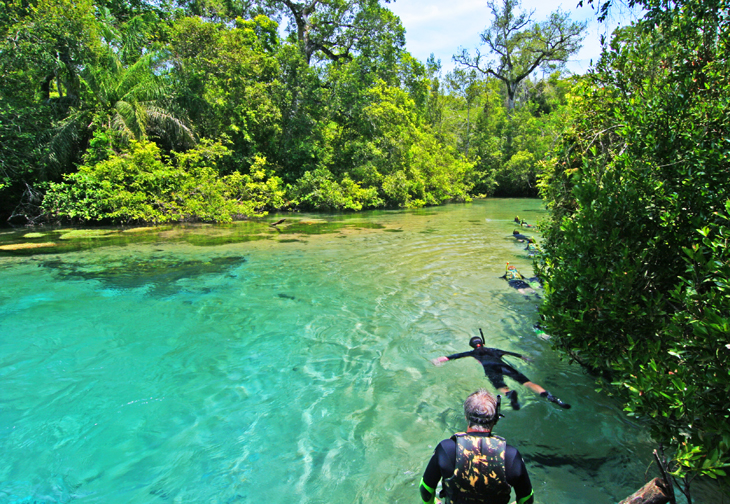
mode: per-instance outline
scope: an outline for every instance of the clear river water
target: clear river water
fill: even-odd
[[[488,345],[532,356],[533,363],[505,359],[573,407],[562,410],[516,384],[523,407],[517,412],[508,408],[494,431],[519,448],[530,472],[538,504],[616,503],[644,484],[653,447],[645,427],[626,417],[613,399],[597,391],[593,378],[563,359],[534,329],[539,297],[521,295],[500,278],[508,261],[530,277],[533,265],[524,248],[511,237],[515,214],[533,224],[546,214],[539,200],[492,200],[413,211],[384,211],[342,215],[284,215],[228,225],[194,225],[147,228],[25,230],[0,233],[0,503],[407,503],[419,502],[417,483],[437,442],[464,428],[462,401],[477,388],[490,387],[478,362],[469,358],[433,367],[432,358],[470,349],[467,341],[483,327]],[[540,238],[536,230],[522,228],[524,233]],[[287,219],[276,228],[268,225],[280,218]]]

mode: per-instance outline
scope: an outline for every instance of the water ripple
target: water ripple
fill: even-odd
[[[226,228],[209,227],[221,245],[201,247],[178,243],[143,243],[48,257],[3,259],[0,300],[0,415],[0,503],[21,502],[155,503],[160,502],[270,503],[401,502],[417,500],[417,484],[436,443],[463,427],[461,401],[477,387],[488,386],[479,363],[464,359],[436,369],[429,359],[467,349],[468,339],[482,326],[490,345],[531,355],[535,363],[519,363],[520,370],[574,406],[566,413],[522,388],[523,409],[507,412],[497,430],[523,451],[541,503],[614,503],[641,486],[652,446],[643,427],[627,421],[617,404],[595,392],[592,380],[560,358],[532,330],[539,300],[523,297],[500,280],[506,260],[529,272],[530,262],[510,237],[514,213],[536,222],[541,212],[539,202],[511,200],[409,212],[375,212],[356,218],[366,226],[325,225],[330,234],[293,235],[287,244],[268,241],[236,242],[225,237]],[[194,228],[199,241],[208,228]]]

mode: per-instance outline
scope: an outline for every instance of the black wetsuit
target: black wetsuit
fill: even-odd
[[[480,346],[472,350],[447,356],[447,359],[452,360],[471,356],[478,360],[483,366],[486,376],[490,381],[496,389],[507,388],[503,378],[505,375],[521,384],[530,381],[526,376],[501,360],[503,355],[511,355],[519,358],[523,357],[519,354],[498,349]]]
[[[454,473],[456,462],[456,443],[451,439],[445,439],[437,446],[428,464],[423,476],[423,482],[432,489],[436,488],[439,480],[450,478]],[[518,502],[524,502],[532,493],[532,488],[529,476],[523,460],[518,450],[507,444],[505,455],[505,469],[508,484],[514,489]],[[428,502],[431,496],[421,484],[421,497],[424,502]],[[473,431],[470,435],[480,435]]]
[[[515,270],[508,271],[508,272],[500,278],[506,279],[509,286],[519,290],[522,289],[533,288],[528,281],[540,284],[540,279],[537,277],[530,278],[527,282],[521,274]]]
[[[531,288],[530,284],[525,281],[526,280],[520,279],[509,279],[511,280],[507,280],[510,287],[517,289],[524,289]]]
[[[526,280],[524,279],[511,279],[507,280],[509,286],[518,289],[525,289],[529,288],[534,290],[532,286],[536,284],[541,285],[539,277],[533,277]],[[505,278],[504,276],[500,278]]]

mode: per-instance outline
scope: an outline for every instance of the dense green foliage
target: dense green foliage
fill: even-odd
[[[186,220],[194,216],[204,220],[227,222],[236,217],[260,214],[266,208],[282,206],[283,192],[280,179],[266,174],[266,162],[264,158],[256,158],[248,175],[237,172],[221,177],[218,167],[222,159],[231,154],[227,148],[219,144],[211,145],[203,141],[198,147],[176,155],[170,160],[162,160],[159,147],[154,143],[132,141],[129,152],[122,155],[114,155],[91,166],[82,165],[77,172],[66,175],[63,183],[51,183],[43,203],[49,213],[85,221],[105,221],[123,222],[148,221],[157,223]]]
[[[540,274],[546,281],[546,300],[541,311],[557,345],[603,376],[631,414],[649,419],[655,438],[666,446],[672,456],[674,475],[685,477],[685,491],[693,475],[724,476],[730,457],[730,306],[728,241],[730,205],[730,142],[730,81],[729,77],[730,8],[726,2],[686,0],[669,4],[651,1],[641,2],[647,13],[637,25],[617,31],[597,66],[571,98],[572,120],[558,147],[558,156],[542,178],[542,191],[551,209],[551,219],[546,225]]]
[[[536,195],[535,182],[540,163],[547,158],[563,121],[565,100],[570,84],[557,74],[546,80],[523,79],[519,87],[508,88],[496,78],[470,75],[467,82],[456,72],[442,79],[435,61],[424,65],[404,51],[404,31],[398,18],[377,0],[269,1],[241,3],[211,0],[167,3],[42,0],[0,2],[0,215],[20,224],[56,220],[95,222],[226,220],[282,209],[358,210],[368,208],[409,208],[468,200],[475,194]],[[202,164],[182,162],[185,154],[219,152]],[[243,180],[259,188],[250,192],[232,189]],[[283,36],[275,19],[288,21],[289,33]]]
[[[444,81],[451,89],[451,93],[431,97],[438,107],[438,114],[432,127],[442,141],[454,147],[475,163],[473,171],[474,193],[489,196],[538,196],[537,178],[543,166],[553,155],[553,151],[563,129],[569,113],[568,100],[578,78],[563,78],[559,71],[541,80],[526,80],[515,98],[516,108],[508,112],[504,88],[498,80],[477,81],[460,90],[454,88],[459,86],[455,72],[446,75]],[[467,100],[473,92],[473,102]],[[469,86],[479,88],[473,91],[469,90]],[[434,82],[440,81],[435,77]]]

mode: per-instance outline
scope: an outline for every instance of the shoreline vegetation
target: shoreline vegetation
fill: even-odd
[[[615,31],[603,44],[603,54],[586,76],[565,74],[563,65],[580,47],[585,27],[559,10],[545,20],[534,20],[513,0],[489,3],[493,16],[485,21],[481,51],[460,50],[455,71],[444,73],[438,60],[417,61],[405,49],[405,31],[399,20],[380,0],[220,2],[216,0],[164,2],[87,0],[11,0],[0,5],[0,218],[12,225],[164,225],[191,221],[225,223],[289,211],[354,212],[369,209],[410,209],[487,197],[542,197],[549,211],[535,268],[545,288],[541,322],[555,347],[594,373],[602,390],[623,402],[626,413],[648,421],[657,445],[657,462],[690,504],[693,480],[711,477],[728,495],[727,470],[730,465],[730,180],[730,77],[730,7],[726,0],[632,1],[628,5],[641,9],[639,21]],[[27,244],[6,244],[28,253],[64,243],[39,231]],[[614,1],[584,0],[603,20],[615,10]]]
[[[397,16],[376,0],[279,2],[262,0],[246,8],[216,2],[178,3],[38,0],[5,2],[0,13],[0,159],[0,218],[16,226],[48,222],[117,224],[198,221],[221,222],[283,210],[355,211],[379,208],[415,208],[468,200],[475,196],[537,196],[537,173],[558,139],[568,115],[569,93],[577,78],[562,71],[563,65],[579,48],[585,26],[560,13],[543,22],[532,22],[514,1],[493,6],[494,24],[510,22],[510,37],[486,37],[494,47],[513,56],[511,64],[496,72],[484,57],[461,54],[462,67],[444,74],[439,60],[417,61],[405,49],[405,32]]]
[[[641,21],[616,31],[594,69],[575,87],[571,121],[540,179],[541,194],[549,209],[549,219],[543,226],[542,254],[536,262],[537,273],[545,284],[545,299],[540,309],[545,329],[556,347],[598,375],[599,388],[621,400],[628,415],[646,420],[658,447],[658,462],[690,504],[692,486],[699,476],[716,480],[727,499],[730,456],[730,254],[728,244],[730,232],[730,144],[726,141],[730,125],[730,46],[730,6],[726,1],[685,1],[669,3],[646,1],[635,2],[644,9]],[[600,3],[605,16],[612,2]]]

